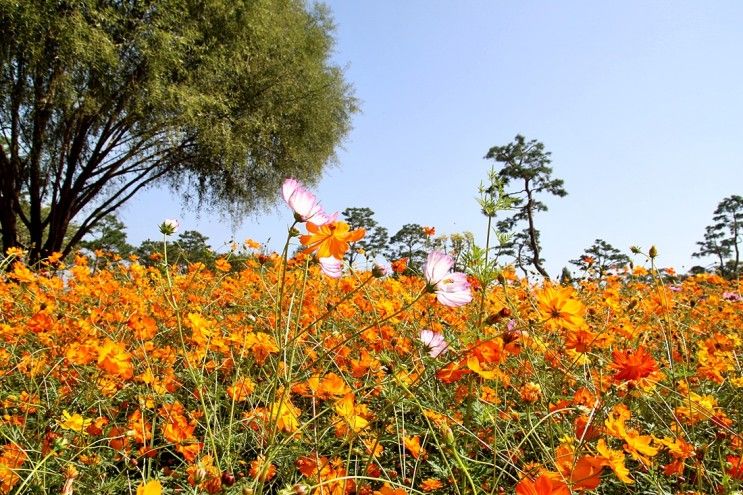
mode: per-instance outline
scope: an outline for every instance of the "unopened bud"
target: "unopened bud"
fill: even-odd
[[[300,231],[297,229],[293,227],[289,229],[289,236],[292,237],[296,237],[300,235]]]
[[[648,254],[651,259],[654,258],[655,258],[658,256],[658,252],[656,247],[654,245],[650,247]]]
[[[640,247],[636,246],[632,245],[634,246],[630,246],[630,251],[634,254],[639,254],[642,252]]]
[[[174,219],[166,219],[160,224],[159,229],[162,234],[168,236],[173,235],[177,230],[179,226],[179,222]]]

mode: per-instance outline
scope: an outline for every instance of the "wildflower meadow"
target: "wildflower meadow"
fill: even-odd
[[[174,267],[167,263],[169,237],[180,227],[171,219],[162,223],[162,264],[146,267],[135,258],[120,261],[81,252],[68,265],[55,255],[30,270],[20,249],[6,254],[0,288],[0,404],[0,493],[263,494],[372,495],[439,494],[717,494],[740,492],[743,481],[743,375],[741,367],[743,304],[737,281],[706,273],[682,278],[654,266],[654,252],[648,253],[645,266],[561,285],[519,278],[513,269],[473,255],[459,263],[453,255],[432,249],[419,273],[409,269],[404,260],[361,268],[344,263],[344,252],[365,235],[325,212],[313,194],[294,179],[285,181],[281,194],[296,216],[283,253],[267,253],[251,240],[217,260],[213,271],[198,263]]]

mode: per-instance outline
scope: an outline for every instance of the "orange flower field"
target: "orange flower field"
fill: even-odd
[[[138,262],[79,256],[67,267],[53,257],[35,272],[24,265],[21,252],[10,253],[0,280],[0,404],[0,493],[125,494],[421,494],[725,494],[743,491],[743,307],[738,284],[710,274],[684,278],[650,268],[571,285],[529,284],[505,268],[490,286],[470,276],[472,303],[447,308],[421,276],[356,270],[330,279],[306,251],[290,259],[251,250],[219,260],[212,272],[202,265],[146,267]],[[351,235],[328,247],[328,253],[338,256]],[[324,249],[317,226],[309,242],[312,249]]]

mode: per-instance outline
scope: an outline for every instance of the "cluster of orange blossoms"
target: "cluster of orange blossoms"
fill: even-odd
[[[141,495],[176,493],[301,493],[325,495],[400,495],[424,492],[538,495],[581,493],[733,493],[743,486],[743,358],[743,306],[736,285],[710,274],[678,279],[642,271],[567,286],[531,285],[506,270],[500,284],[473,294],[484,303],[450,307],[439,304],[423,277],[396,274],[382,279],[361,271],[329,280],[305,252],[285,262],[280,256],[250,252],[239,259],[222,259],[214,272],[198,264],[170,272],[131,261],[95,267],[95,259],[79,256],[66,268],[55,258],[34,272],[18,260],[0,279],[0,493],[134,493]],[[300,242],[319,257],[341,257],[355,237],[342,222],[310,224]],[[302,214],[319,215],[311,202]]]

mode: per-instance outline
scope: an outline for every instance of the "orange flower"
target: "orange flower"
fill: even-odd
[[[606,444],[605,440],[603,438],[598,441],[596,448],[599,454],[604,460],[606,465],[612,469],[617,477],[624,483],[631,484],[635,482],[629,477],[629,471],[625,466],[625,457],[622,452],[610,449]]]
[[[151,480],[145,484],[141,484],[137,489],[136,495],[161,495],[162,491],[162,487],[159,481],[155,480]]]
[[[131,379],[134,373],[134,369],[131,363],[131,357],[123,344],[107,340],[100,348],[98,352],[98,367],[107,372],[118,376],[124,379]]]
[[[522,479],[516,486],[516,495],[570,495],[570,491],[565,483],[557,480],[550,476],[548,472],[541,475],[534,481],[527,478]]]
[[[272,463],[268,463],[263,456],[259,456],[258,458],[250,462],[250,469],[249,473],[252,478],[264,482],[271,480],[276,475],[277,471],[276,467]]]
[[[349,247],[349,242],[355,242],[363,238],[365,234],[365,229],[358,229],[353,231],[349,231],[349,225],[342,221],[339,221],[319,226],[309,222],[306,225],[310,234],[301,236],[299,241],[306,246],[307,253],[316,252],[317,258],[333,257],[337,259],[342,259]]]
[[[246,401],[248,397],[255,389],[255,384],[248,376],[238,378],[232,385],[227,387],[226,392],[231,399],[237,402]]]
[[[573,289],[570,287],[545,287],[537,296],[538,308],[540,312],[547,320],[545,324],[548,328],[556,328],[563,327],[569,329],[573,329],[578,328],[584,325],[583,315],[585,312],[585,308],[581,302],[573,298]]]
[[[391,267],[394,273],[400,274],[404,272],[407,268],[409,260],[406,256],[402,258],[398,259],[391,262]]]
[[[433,478],[429,478],[422,481],[420,486],[421,490],[425,492],[429,492],[434,491],[443,487],[444,486],[442,481],[438,479]]]
[[[648,377],[654,372],[658,370],[657,362],[641,347],[636,350],[629,349],[621,350],[614,350],[612,354],[613,358],[613,362],[610,366],[617,372],[613,378],[618,381],[630,381]]]
[[[426,451],[422,447],[420,443],[420,436],[416,435],[412,437],[403,436],[403,440],[404,446],[410,453],[415,459],[419,459],[421,456],[426,457]]]

